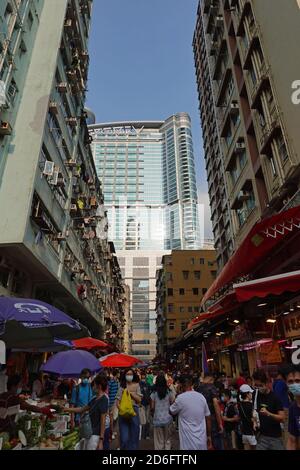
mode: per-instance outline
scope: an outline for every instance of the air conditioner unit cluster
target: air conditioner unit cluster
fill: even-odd
[[[71,117],[66,119],[67,124],[68,124],[72,127],[76,127],[77,125],[77,118],[75,117]]]

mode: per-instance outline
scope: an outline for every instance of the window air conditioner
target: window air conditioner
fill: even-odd
[[[57,90],[61,93],[66,93],[68,89],[68,86],[66,82],[62,82],[57,85]]]
[[[236,145],[236,151],[241,151],[245,149],[246,147],[244,142],[237,142]]]
[[[51,101],[49,105],[49,110],[51,114],[57,115],[58,113],[58,106],[56,102],[55,101]]]
[[[1,121],[0,122],[0,135],[11,135],[12,131],[12,128],[9,122]]]
[[[75,160],[71,159],[65,162],[65,166],[68,167],[72,168],[77,166],[77,162]]]
[[[49,161],[45,161],[43,173],[43,175],[50,176],[52,176],[54,171],[54,162]]]
[[[250,198],[250,194],[246,191],[243,190],[239,192],[238,199],[240,201],[245,201],[249,199]]]

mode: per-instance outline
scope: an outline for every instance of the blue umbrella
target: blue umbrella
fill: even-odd
[[[25,349],[36,348],[43,348],[53,344],[55,339],[66,340],[78,339],[83,337],[90,336],[88,330],[77,321],[67,315],[58,309],[44,302],[34,299],[25,299],[9,297],[0,297],[0,340],[5,342],[7,348],[21,348]]]
[[[41,367],[41,371],[47,373],[51,373],[56,374],[62,377],[78,378],[81,374],[81,371],[85,368],[91,369],[92,375],[100,371],[102,367],[98,359],[90,353],[86,351],[82,350],[70,350],[66,351],[60,352],[54,355]]]

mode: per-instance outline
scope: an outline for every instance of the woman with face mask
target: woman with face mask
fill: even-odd
[[[142,395],[141,390],[139,384],[139,379],[132,369],[128,369],[123,376],[117,397],[117,407],[119,408],[122,396],[125,389],[129,392],[131,398],[133,403],[133,407],[136,415],[130,418],[125,418],[119,415],[120,446],[122,450],[138,450],[139,444],[140,425],[139,414],[139,407],[141,403],[142,399]]]
[[[294,399],[289,408],[288,431],[287,450],[300,450],[300,370],[295,368],[287,374],[287,384],[290,392]]]

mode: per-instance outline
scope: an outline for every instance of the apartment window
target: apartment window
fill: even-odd
[[[175,330],[175,323],[174,322],[170,322],[169,325],[169,330]]]
[[[278,151],[281,158],[284,162],[288,157],[288,154],[286,145],[284,139],[283,135],[282,134],[278,137],[277,141]]]
[[[173,313],[174,311],[174,305],[172,304],[168,304],[168,313]]]
[[[195,313],[199,313],[199,306],[194,306],[194,311]]]
[[[168,272],[167,271],[166,276],[167,281],[173,281],[173,278],[172,273]]]
[[[211,276],[214,278],[212,279],[216,279],[217,271],[211,271]]]
[[[257,81],[257,79],[255,71],[253,67],[252,66],[249,70],[249,72],[253,85],[256,85]]]
[[[173,296],[173,288],[168,288],[167,291],[168,296]]]
[[[193,312],[193,307],[191,306],[188,307],[188,312],[191,313]]]
[[[27,19],[28,29],[31,30],[33,23],[34,19],[33,21],[33,16],[31,11],[29,11],[28,17]]]
[[[212,261],[208,261],[208,266],[214,266],[214,262]]]
[[[195,261],[195,259],[193,258],[191,258],[191,264],[194,265]]]
[[[200,280],[201,272],[199,271],[194,271],[194,277],[196,280]]]
[[[200,289],[196,288],[191,289],[193,290],[193,295],[199,295],[199,290]]]
[[[179,310],[180,310],[180,313],[184,313],[185,309],[182,305]]]
[[[205,259],[204,258],[200,258],[200,265],[204,265],[205,263]]]
[[[186,327],[187,329],[188,324],[189,323],[183,322],[181,324],[181,331],[185,331]]]
[[[186,294],[185,293],[185,289],[184,288],[180,288],[179,290],[179,294],[182,295]]]
[[[181,272],[183,273],[183,277],[186,281],[189,277],[189,271],[185,271]]]

